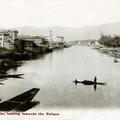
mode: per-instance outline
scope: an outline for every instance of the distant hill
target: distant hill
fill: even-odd
[[[20,35],[41,35],[48,36],[49,34],[49,30],[52,30],[53,31],[53,35],[57,36],[61,35],[65,36],[65,40],[69,41],[72,40],[78,40],[93,39],[97,39],[99,38],[101,33],[114,35],[115,34],[119,35],[120,33],[120,22],[117,22],[113,23],[105,24],[97,26],[85,27],[79,28],[63,27],[57,27],[45,28],[29,27],[30,26],[26,27],[19,27],[15,29],[18,29]]]

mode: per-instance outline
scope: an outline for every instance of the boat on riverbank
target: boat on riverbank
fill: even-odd
[[[120,61],[116,58],[114,58],[114,63],[118,63]]]

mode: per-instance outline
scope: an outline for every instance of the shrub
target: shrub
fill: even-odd
[[[99,43],[105,46],[110,47],[120,47],[120,36],[114,35],[116,36],[107,35],[101,34],[100,39],[98,41]]]

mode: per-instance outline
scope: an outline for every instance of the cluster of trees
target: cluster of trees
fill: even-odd
[[[107,35],[101,34],[101,36],[99,40],[98,41],[99,43],[105,46],[110,47],[120,47],[120,36],[114,35],[116,36]]]

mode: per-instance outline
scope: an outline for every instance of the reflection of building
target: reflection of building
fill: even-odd
[[[15,31],[9,30],[5,30],[7,31],[0,31],[0,46],[3,47],[10,49],[14,47],[14,40],[18,38],[17,37],[18,31],[14,30]]]

